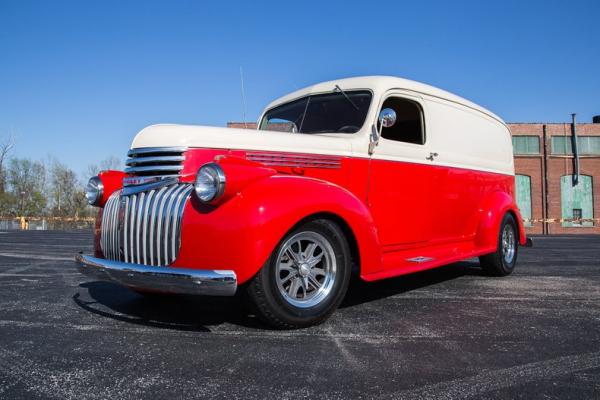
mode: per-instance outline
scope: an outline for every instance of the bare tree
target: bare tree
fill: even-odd
[[[100,171],[109,170],[119,170],[123,168],[122,160],[113,155],[101,161],[97,164],[89,164],[84,174],[84,183],[91,177],[97,175]]]
[[[76,173],[56,159],[52,161],[50,172],[50,180],[51,186],[50,190],[52,199],[51,210],[53,216],[68,217],[77,217],[85,214],[86,206],[85,197],[82,186],[78,180]]]
[[[6,189],[6,185],[5,162],[10,152],[14,147],[15,143],[14,136],[11,134],[0,143],[0,194],[5,193]]]

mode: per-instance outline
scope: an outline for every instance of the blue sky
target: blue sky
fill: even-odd
[[[266,2],[136,1],[0,1],[0,138],[13,132],[18,141],[13,155],[38,159],[55,156],[80,173],[87,165],[113,155],[123,159],[134,134],[148,124],[165,122],[219,125],[242,118],[239,67],[244,69],[248,119],[255,120],[268,101],[293,90],[321,81],[350,76],[378,74],[403,76],[441,87],[489,108],[508,121],[568,121],[573,111],[583,123],[600,113],[600,1],[425,1],[415,2],[335,1]]]

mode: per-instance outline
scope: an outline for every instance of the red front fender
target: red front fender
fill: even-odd
[[[300,221],[313,214],[328,213],[333,214],[345,221],[354,235],[358,246],[362,275],[382,270],[381,252],[374,223],[370,214],[363,202],[348,191],[336,185],[315,179],[303,177],[275,175],[262,179],[251,184],[235,196],[222,204],[215,206],[209,206],[199,203],[193,195],[191,200],[186,206],[182,223],[182,243],[179,256],[173,265],[185,267],[235,270],[239,284],[247,281],[262,267],[278,243],[291,228]]]

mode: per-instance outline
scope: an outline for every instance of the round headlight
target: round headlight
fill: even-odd
[[[201,202],[210,202],[218,198],[224,193],[225,185],[225,177],[224,172],[218,164],[210,163],[202,166],[198,171],[194,186],[196,195]]]
[[[101,180],[98,176],[94,176],[89,180],[85,191],[85,195],[89,204],[92,205],[98,205],[103,195],[104,187]]]

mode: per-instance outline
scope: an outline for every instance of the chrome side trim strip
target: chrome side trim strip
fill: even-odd
[[[180,162],[184,161],[185,157],[183,156],[151,156],[147,157],[141,157],[131,158],[126,161],[126,166],[133,166],[145,164],[168,162]]]
[[[189,148],[185,147],[179,146],[177,147],[150,147],[130,149],[126,155],[130,157],[142,154],[157,153],[184,152]]]
[[[125,168],[124,172],[128,174],[140,172],[177,172],[177,173],[183,169],[183,165],[152,165],[150,166],[143,166],[129,167]]]
[[[183,163],[186,157],[185,153],[188,149],[185,147],[151,147],[132,149],[128,152],[128,158],[126,161],[125,173],[129,175],[123,179],[124,186],[143,184],[147,183],[157,177],[177,177],[183,169]]]
[[[79,271],[94,278],[118,283],[136,289],[154,290],[159,292],[198,295],[225,296],[233,296],[237,289],[237,278],[235,272],[230,270],[199,270],[195,269],[149,266],[132,263],[127,263],[92,257],[81,254],[77,254],[75,258]]]

